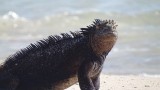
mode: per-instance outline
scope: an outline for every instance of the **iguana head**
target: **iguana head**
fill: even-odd
[[[93,50],[96,54],[100,55],[102,54],[110,51],[114,45],[117,39],[117,33],[116,29],[117,25],[114,24],[116,23],[112,20],[104,20],[94,19],[96,20],[92,23],[95,23],[91,25],[86,28],[82,28],[82,31],[84,35],[88,37],[89,41],[89,44]]]

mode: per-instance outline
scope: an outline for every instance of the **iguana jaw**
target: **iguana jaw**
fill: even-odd
[[[105,52],[109,52],[111,50],[115,43],[117,39],[117,35],[114,33],[109,33],[106,35],[101,35],[103,36],[96,35],[90,39],[90,41],[92,49],[94,52],[95,53],[98,55],[101,55]]]

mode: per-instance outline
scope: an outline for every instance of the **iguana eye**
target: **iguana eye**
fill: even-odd
[[[108,27],[104,27],[105,30],[108,30],[110,28]]]
[[[104,27],[102,28],[103,32],[107,32],[109,29],[109,27]]]

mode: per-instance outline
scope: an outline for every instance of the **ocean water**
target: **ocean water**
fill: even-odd
[[[117,42],[115,46],[106,59],[104,66],[103,73],[112,74],[129,74],[156,75],[160,75],[160,0],[153,0],[149,1],[143,0],[86,0],[56,0],[58,1],[52,0],[1,0],[0,3],[0,62],[2,62],[10,55],[14,54],[16,51],[26,47],[31,43],[35,43],[38,40],[45,38],[50,35],[58,34],[63,32],[76,31],[80,28],[85,27],[91,24],[93,20],[97,18],[104,19],[113,19],[117,22],[118,26],[117,28],[119,37]]]

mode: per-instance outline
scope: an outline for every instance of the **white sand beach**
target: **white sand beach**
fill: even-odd
[[[102,74],[101,77],[101,81],[100,90],[160,90],[160,77],[154,77],[144,76],[128,75],[106,75]],[[80,90],[78,84],[78,83],[74,85],[67,89],[65,90]]]

